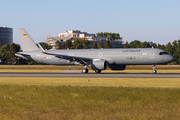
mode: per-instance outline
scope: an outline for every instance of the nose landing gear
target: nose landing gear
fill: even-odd
[[[158,72],[157,71],[155,67],[157,65],[153,65],[153,72],[154,74]]]

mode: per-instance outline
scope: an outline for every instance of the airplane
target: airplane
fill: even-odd
[[[154,48],[131,48],[125,49],[121,48],[117,49],[78,49],[56,50],[44,50],[39,43],[38,46],[37,46],[30,36],[26,31],[24,28],[20,28],[18,29],[21,43],[21,45],[23,52],[19,52],[15,53],[16,56],[27,60],[31,60],[35,61],[39,63],[42,63],[54,65],[80,65],[85,67],[82,69],[82,73],[88,73],[88,67],[89,67],[97,73],[101,73],[102,70],[106,70],[108,67],[112,70],[124,70],[126,69],[126,65],[153,65],[153,73],[157,73],[156,66],[157,65],[166,64],[171,62],[174,60],[173,56],[169,55],[166,51],[160,49]]]

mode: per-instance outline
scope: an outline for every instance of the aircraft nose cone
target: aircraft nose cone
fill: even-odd
[[[171,62],[174,60],[174,57],[170,55],[169,54],[168,61]]]

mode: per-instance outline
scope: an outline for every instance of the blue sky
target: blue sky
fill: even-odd
[[[27,31],[36,42],[45,42],[48,35],[55,36],[67,30],[79,30],[84,31],[89,33],[108,32],[112,32],[119,33],[123,39],[123,41],[127,41],[130,42],[134,40],[147,41],[151,41],[156,43],[165,44],[172,41],[180,39],[180,6],[179,8],[180,2],[179,0],[50,0],[31,0],[27,1],[23,0],[0,0],[0,26],[13,28],[14,34],[14,42],[20,44],[18,32],[18,28],[25,28]]]

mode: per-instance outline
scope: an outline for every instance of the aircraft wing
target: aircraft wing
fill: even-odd
[[[92,58],[87,58],[74,56],[66,55],[59,54],[49,53],[44,50],[40,44],[38,44],[39,47],[42,53],[49,55],[52,55],[56,57],[61,59],[65,59],[71,61],[75,61],[79,63],[84,65],[88,65],[92,62]]]
[[[92,62],[92,58],[79,57],[75,56],[66,55],[58,54],[50,53],[43,51],[42,50],[43,53],[48,55],[52,55],[58,58],[62,59],[66,59],[67,60],[79,62],[79,63],[84,65],[88,65]]]

